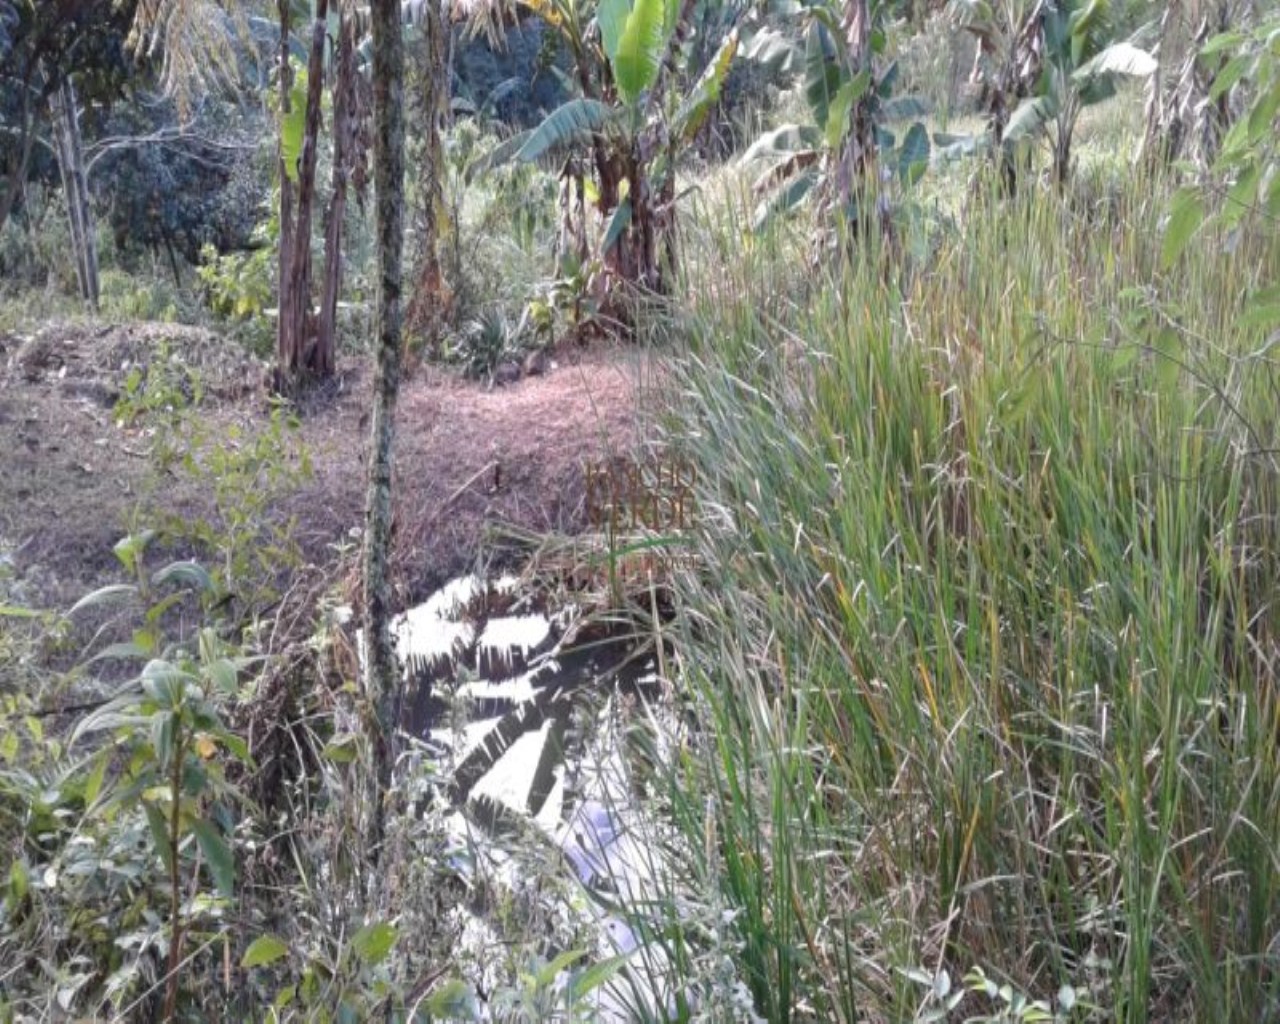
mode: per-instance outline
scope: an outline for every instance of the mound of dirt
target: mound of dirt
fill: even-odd
[[[7,386],[50,384],[65,390],[71,398],[87,398],[104,407],[112,407],[132,380],[141,384],[154,369],[181,370],[185,377],[199,381],[207,396],[232,400],[256,390],[263,378],[264,365],[213,332],[194,326],[162,323],[100,324],[89,322],[53,322],[29,335],[10,335],[0,338],[0,357],[6,357],[0,377]]]
[[[172,466],[158,466],[152,456],[162,440],[145,419],[126,424],[115,414],[116,403],[128,387],[160,367],[179,367],[192,383],[202,434],[232,447],[252,445],[269,424],[261,364],[218,335],[195,327],[144,323],[110,325],[91,323],[48,324],[29,336],[0,336],[0,433],[10,442],[0,448],[0,540],[27,592],[49,606],[61,606],[120,575],[110,547],[131,527],[175,514],[191,521],[214,515],[209,487]],[[532,532],[573,532],[585,525],[585,464],[631,450],[636,438],[636,384],[647,363],[632,349],[602,347],[553,356],[544,373],[495,390],[429,367],[404,383],[397,420],[394,561],[403,597],[411,601],[474,563],[489,525],[502,522]],[[279,498],[280,514],[294,519],[294,537],[312,565],[326,565],[357,536],[363,515],[372,367],[367,359],[345,359],[335,380],[299,403],[297,437],[315,467],[311,478]]]

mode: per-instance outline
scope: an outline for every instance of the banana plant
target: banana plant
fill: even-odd
[[[522,0],[524,6],[544,19],[559,34],[571,56],[576,96],[549,114],[541,124],[502,143],[481,165],[563,159],[563,176],[578,179],[578,192],[583,192],[584,154],[590,167],[599,239],[598,252],[608,279],[660,293],[666,291],[675,265],[676,164],[714,109],[738,45],[737,31],[730,31],[697,81],[677,100],[673,88],[689,70],[683,52],[693,0]],[[567,235],[582,236],[581,224]]]
[[[986,135],[952,136],[938,139],[944,158],[964,156],[983,151],[996,156],[1007,188],[1012,191],[1016,184],[1016,166],[1012,149],[1003,143],[1011,112],[1030,94],[1042,70],[1043,56],[1041,21],[1044,0],[949,0],[946,13],[952,25],[973,37],[976,43],[975,60],[969,82],[980,87],[980,103],[987,115]]]
[[[897,178],[906,187],[918,181],[928,164],[932,147],[923,123],[911,122],[901,141],[883,125],[888,121],[909,117],[918,110],[918,101],[895,93],[899,72],[896,61],[883,63],[886,41],[884,23],[892,6],[884,0],[851,0],[844,4],[824,0],[805,9],[803,41],[790,43],[790,54],[776,34],[761,34],[750,48],[753,56],[800,69],[811,122],[804,124],[785,124],[762,135],[743,156],[742,164],[760,170],[753,187],[760,200],[755,218],[757,228],[796,206],[811,193],[819,195],[821,205],[856,224],[876,213],[884,231],[889,231],[889,207],[883,196],[869,201],[882,182]]]
[[[1145,29],[1129,40],[1114,40],[1115,29],[1110,0],[1043,0],[1039,7],[1039,32],[1042,66],[1032,92],[1011,115],[1000,142],[1011,147],[1025,140],[1046,140],[1051,148],[1053,180],[1061,189],[1070,179],[1074,132],[1082,109],[1114,97],[1121,77],[1143,78],[1151,75],[1157,68],[1156,57],[1137,44]]]

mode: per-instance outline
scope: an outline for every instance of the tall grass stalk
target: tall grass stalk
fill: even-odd
[[[930,998],[907,971],[960,978],[971,966],[1049,1002],[1069,982],[1105,1019],[1262,1021],[1280,1016],[1280,647],[1276,364],[1240,310],[1249,290],[1278,279],[1280,245],[1273,230],[1244,236],[1229,254],[1212,238],[1167,274],[1157,266],[1164,187],[1138,175],[1097,197],[971,194],[959,228],[939,229],[923,259],[866,252],[815,270],[785,237],[750,238],[735,205],[701,216],[686,241],[695,311],[670,430],[695,464],[700,491],[699,569],[677,577],[683,614],[676,672],[687,684],[698,728],[675,781],[690,884],[713,884],[732,911],[736,965],[768,1020],[913,1020]],[[955,1013],[983,1012],[980,998],[970,995]]]

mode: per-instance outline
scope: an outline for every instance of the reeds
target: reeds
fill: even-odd
[[[786,238],[749,238],[732,211],[705,215],[689,238],[693,336],[670,420],[671,439],[697,467],[699,570],[678,573],[677,676],[688,683],[696,730],[672,786],[685,837],[683,888],[711,884],[731,911],[735,964],[768,1020],[914,1020],[937,1005],[918,977],[960,977],[973,967],[1051,1005],[1065,983],[1087,1004],[1063,1019],[1262,1021],[1280,1018],[1280,647],[1276,368],[1263,330],[1241,315],[1249,291],[1277,280],[1280,246],[1269,224],[1234,239],[1207,238],[1167,274],[1158,269],[1163,183],[1135,174],[1098,196],[1082,190],[1062,198],[1030,188],[1014,199],[972,190],[954,227],[937,226],[913,258],[865,244],[815,270]],[[955,1008],[955,1019],[995,1010],[974,993]]]

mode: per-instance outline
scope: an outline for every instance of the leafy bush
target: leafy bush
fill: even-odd
[[[213,944],[228,928],[225,912],[235,888],[234,826],[242,810],[240,794],[225,776],[228,763],[247,759],[245,744],[224,727],[218,706],[238,691],[240,673],[249,665],[208,626],[180,640],[165,637],[171,612],[192,598],[207,611],[216,595],[210,577],[195,563],[179,562],[149,573],[143,561],[149,535],[125,537],[114,550],[132,581],[105,587],[79,600],[69,615],[101,605],[133,602],[139,621],[130,641],[105,648],[93,660],[146,662],[109,700],[97,702],[65,743],[45,735],[39,719],[28,715],[23,733],[14,732],[0,751],[0,805],[13,812],[21,828],[4,836],[10,855],[7,895],[0,909],[0,945],[7,963],[28,963],[32,969],[7,981],[15,1007],[34,1006],[50,996],[61,1012],[132,1014],[159,990],[171,1017],[184,973],[185,946],[216,963]]]
[[[234,325],[242,343],[254,354],[264,358],[272,354],[275,342],[275,322],[267,316],[267,310],[274,301],[276,262],[273,246],[276,242],[264,231],[258,247],[247,252],[232,252],[221,256],[212,246],[205,246],[201,253],[201,263],[197,270],[206,303],[213,313]]]

